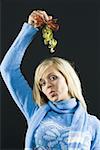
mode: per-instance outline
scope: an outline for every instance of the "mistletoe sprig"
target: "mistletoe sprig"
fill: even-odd
[[[57,23],[57,19],[52,19],[48,21],[43,20],[40,16],[35,16],[35,20],[36,18],[37,20],[38,25],[42,27],[42,36],[44,39],[44,44],[47,45],[47,46],[50,50],[51,53],[55,52],[55,48],[56,48],[58,42],[57,41],[54,37],[54,31],[57,31],[59,29],[59,25]]]
[[[55,52],[55,49],[53,48],[55,48],[57,44],[57,40],[55,38],[54,40],[53,33],[52,29],[51,29],[46,25],[47,26],[43,27],[42,31],[42,35],[44,39],[44,44],[47,45],[50,50],[51,53]]]
[[[57,41],[58,40],[54,39],[54,31],[57,31],[59,29],[59,25],[57,24],[56,23],[57,19],[52,19],[52,20],[47,22],[45,26],[43,27],[42,31],[42,35],[44,39],[44,44],[47,45],[50,50],[51,53],[55,52],[55,48],[57,45]]]

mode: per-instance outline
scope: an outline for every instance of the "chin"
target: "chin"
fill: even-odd
[[[59,100],[58,96],[54,96],[56,97],[50,97],[50,100],[53,101],[59,101]]]
[[[58,101],[58,96],[53,96],[55,97],[50,97],[48,98],[52,101]]]
[[[57,99],[49,99],[54,102],[59,100]]]

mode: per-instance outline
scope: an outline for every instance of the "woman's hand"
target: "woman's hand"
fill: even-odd
[[[48,16],[48,15],[45,11],[39,10],[35,10],[29,15],[28,22],[28,23],[32,25],[36,28],[43,26],[45,23],[51,20],[52,20],[52,16]]]

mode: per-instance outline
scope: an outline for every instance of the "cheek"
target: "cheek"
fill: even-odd
[[[62,92],[66,90],[67,92],[68,90],[68,86],[65,80],[64,80],[58,84],[61,85],[59,87],[62,91]]]
[[[42,91],[45,95],[46,93],[46,91],[44,87],[43,86]]]

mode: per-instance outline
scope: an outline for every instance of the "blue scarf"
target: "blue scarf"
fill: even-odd
[[[59,113],[67,113],[68,111],[68,109],[66,109],[66,102],[65,100],[61,102],[60,101],[60,105],[59,106],[59,101],[58,103],[49,101],[47,102],[49,103],[45,104],[39,108],[33,116],[32,115],[31,122],[30,121],[29,126],[26,134],[25,145],[25,149],[28,150],[33,150],[33,146],[35,145],[34,140],[34,134],[39,125],[49,110],[53,110]],[[73,134],[74,132],[79,131],[81,133],[85,132],[86,130],[87,132],[87,123],[88,117],[87,113],[82,106],[80,102],[80,101],[77,100],[77,106],[75,108],[75,112],[73,116],[72,122],[70,128],[68,136],[68,148],[70,148],[73,138],[74,135]],[[74,146],[75,149],[78,149],[79,148],[80,140],[81,142],[81,137],[78,137],[77,140],[76,144]],[[75,100],[75,98],[70,99],[73,100]]]

